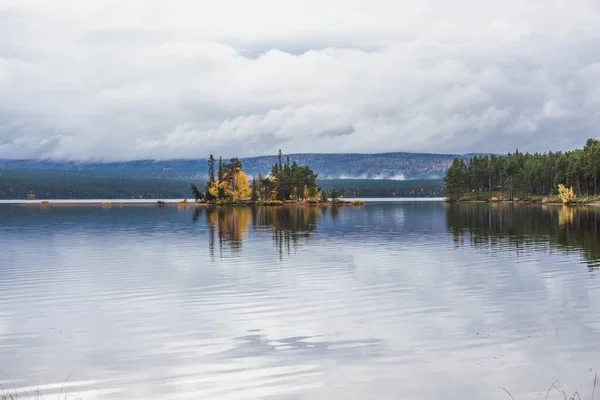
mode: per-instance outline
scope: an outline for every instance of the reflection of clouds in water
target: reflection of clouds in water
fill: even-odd
[[[336,340],[332,338],[328,341],[326,337],[315,337],[303,336],[274,339],[270,339],[267,335],[257,333],[235,338],[234,341],[238,343],[234,348],[221,354],[225,359],[229,358],[248,357],[262,357],[272,352],[288,351],[295,350],[298,356],[315,356],[319,357],[326,356],[330,356],[338,358],[346,355],[351,357],[355,357],[353,350],[359,348],[371,347],[371,352],[375,352],[373,347],[378,347],[382,344],[380,340],[373,339],[357,340]],[[324,353],[334,353],[332,356]]]
[[[36,242],[11,243],[21,255],[14,265],[0,297],[0,307],[8,312],[19,339],[8,343],[27,345],[21,352],[0,350],[0,367],[12,366],[11,377],[32,382],[60,382],[72,371],[72,380],[99,379],[88,389],[121,389],[115,398],[206,398],[397,399],[399,394],[408,398],[483,398],[504,399],[499,384],[518,394],[544,389],[557,378],[585,392],[591,380],[587,372],[596,367],[599,291],[597,280],[580,272],[579,256],[552,252],[546,247],[517,250],[509,244],[488,248],[456,247],[446,234],[397,230],[396,236],[385,225],[380,236],[373,235],[360,239],[340,234],[354,227],[356,215],[341,210],[335,225],[325,215],[316,228],[309,245],[298,247],[293,257],[282,259],[256,230],[247,230],[242,253],[211,259],[207,246],[207,226],[186,235],[135,236],[114,232],[102,237],[66,231],[52,241],[52,262],[31,251]],[[82,385],[71,392],[82,396],[86,388]],[[383,219],[394,210],[373,213]],[[89,393],[84,399],[103,398],[100,394]],[[407,210],[405,222],[414,223]]]
[[[0,314],[0,335],[5,336],[3,335],[8,335],[10,332],[9,321],[10,323],[10,314]]]

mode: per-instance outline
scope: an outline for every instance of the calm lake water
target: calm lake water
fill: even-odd
[[[600,209],[553,206],[465,204],[422,202],[375,202],[360,208],[184,208],[173,205],[165,207],[49,207],[0,204],[0,382],[5,389],[34,392],[37,387],[47,398],[55,398],[68,376],[64,391],[86,399],[510,399],[500,386],[510,391],[516,399],[543,399],[554,380],[570,394],[577,389],[584,398],[590,398],[596,369],[600,367],[600,233]]]

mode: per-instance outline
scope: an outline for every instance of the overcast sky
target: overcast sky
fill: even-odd
[[[231,0],[208,1],[106,0],[0,0],[0,158],[138,159],[145,158],[204,157],[210,152],[228,157],[270,154],[281,148],[286,152],[373,152],[396,151],[456,152],[568,149],[581,146],[600,131],[600,4],[599,0]]]

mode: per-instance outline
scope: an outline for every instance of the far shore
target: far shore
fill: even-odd
[[[279,206],[362,206],[366,202],[357,199],[353,200],[347,200],[339,199],[335,201],[322,202],[310,201],[253,201],[231,202],[199,202],[183,200],[123,200],[119,199],[111,200],[99,200],[57,199],[55,200],[16,200],[3,202],[3,204],[13,204],[18,206],[31,207],[103,207],[107,208],[112,207],[166,207],[173,206],[189,208],[196,207],[227,206],[264,206],[268,207]]]

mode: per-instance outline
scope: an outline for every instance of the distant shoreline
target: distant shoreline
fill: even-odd
[[[254,202],[250,201],[238,202],[200,202],[176,200],[156,200],[136,201],[120,200],[27,200],[1,201],[0,204],[14,205],[28,207],[103,207],[107,208],[114,207],[161,207],[176,206],[182,208],[191,208],[221,206],[271,207],[294,206],[361,206],[366,203],[360,199],[321,202],[289,201],[258,201]]]
[[[0,199],[0,205],[36,205],[38,206],[47,201],[51,206],[70,205],[89,205],[98,206],[102,205],[125,206],[157,206],[157,201],[164,201],[164,205],[168,206],[173,205],[198,204],[199,206],[220,205],[258,205],[253,203],[230,203],[224,204],[196,203],[192,200],[181,204],[179,199],[83,199],[46,199],[38,200],[16,199]],[[355,197],[341,199],[348,202],[359,200],[365,203],[406,202],[441,202],[445,199],[442,197]],[[293,201],[283,203],[289,205],[303,205],[304,204]]]

